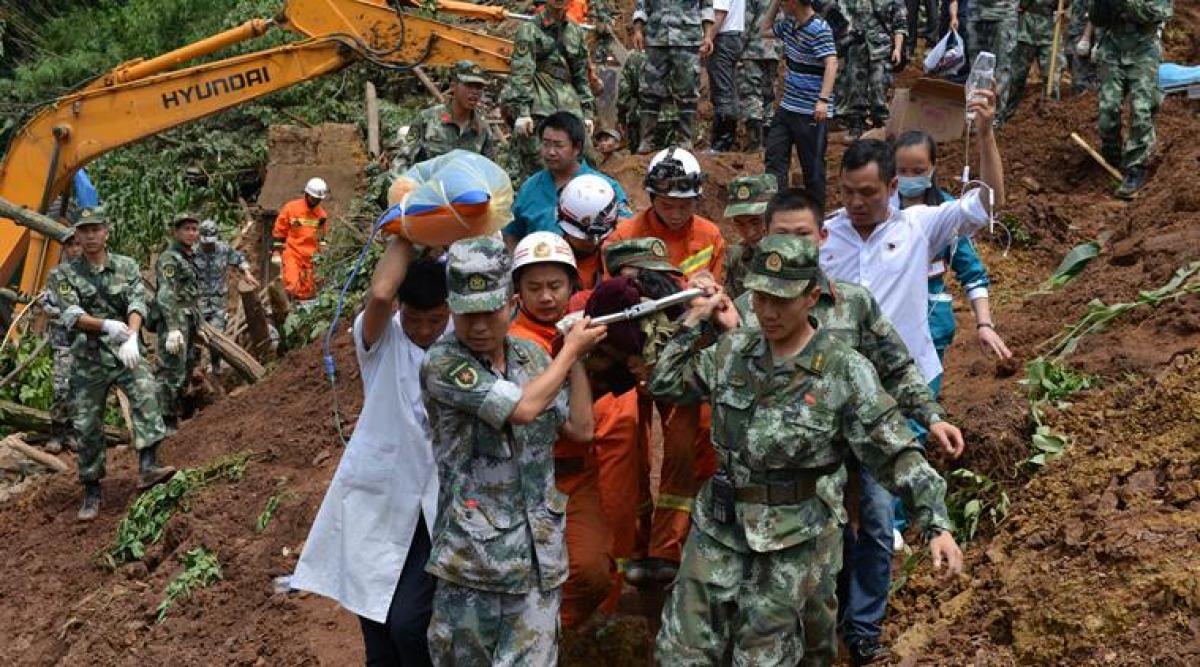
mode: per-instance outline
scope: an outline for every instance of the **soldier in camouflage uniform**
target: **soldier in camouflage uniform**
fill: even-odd
[[[700,88],[700,60],[712,52],[713,44],[705,35],[714,18],[712,0],[637,0],[633,17],[632,40],[635,49],[645,48],[646,60],[639,83],[639,137],[638,154],[654,151],[653,139],[660,119],[659,112],[668,100],[673,101],[678,112],[677,143],[684,149],[691,150]]]
[[[259,284],[243,254],[219,238],[219,229],[215,220],[207,219],[200,224],[200,243],[193,256],[199,282],[200,294],[200,309],[203,320],[222,332],[227,328],[228,273],[231,268],[239,269],[242,278],[250,287],[257,289]],[[210,350],[212,372],[218,372],[220,365],[220,358],[214,350]]]
[[[1016,36],[1016,45],[1010,55],[1009,87],[996,121],[1002,126],[1015,112],[1024,95],[1029,72],[1033,63],[1037,61],[1042,79],[1040,86],[1043,90],[1051,70],[1050,55],[1056,22],[1055,16],[1059,0],[1020,0]],[[1058,62],[1054,65],[1055,80],[1052,89],[1052,98],[1059,99],[1059,82],[1066,64],[1065,53],[1068,44],[1060,35],[1060,48],[1057,55]]]
[[[738,76],[738,97],[742,110],[742,119],[746,132],[746,151],[758,151],[764,145],[768,121],[772,110],[780,55],[777,37],[763,35],[762,20],[771,4],[770,0],[746,0],[745,11],[746,28],[743,34],[744,44]]]
[[[107,222],[101,209],[81,209],[72,225],[83,250],[83,256],[53,269],[46,285],[62,308],[61,324],[74,335],[71,344],[72,363],[71,396],[74,428],[79,437],[78,468],[85,495],[78,517],[85,522],[96,518],[101,501],[101,481],[105,475],[105,442],[102,429],[108,389],[119,385],[130,399],[134,444],[139,456],[139,488],[146,489],[172,476],[174,468],[158,465],[157,449],[165,434],[154,378],[142,354],[139,332],[148,309],[139,268],[134,259],[106,252]]]
[[[156,372],[161,392],[160,402],[164,421],[170,433],[177,428],[181,410],[180,402],[181,394],[199,358],[199,350],[196,343],[201,316],[199,271],[195,262],[196,254],[195,249],[199,236],[199,220],[192,214],[184,213],[177,216],[173,222],[174,240],[159,256],[156,263],[157,352],[158,364]]]
[[[468,59],[456,62],[452,70],[454,82],[451,87],[449,102],[432,106],[421,111],[410,127],[407,138],[408,147],[405,152],[402,166],[406,169],[418,163],[444,154],[456,149],[472,151],[493,160],[496,158],[496,146],[485,115],[478,105],[488,80],[483,68]]]
[[[851,30],[843,48],[839,46],[839,72],[836,87],[837,114],[845,118],[851,139],[859,138],[865,129],[866,117],[870,115],[874,127],[884,127],[889,117],[887,94],[892,84],[892,68],[900,63],[904,41],[907,37],[907,16],[905,3],[900,0],[840,0],[839,5],[850,22]]]
[[[618,122],[624,125],[629,151],[636,153],[641,143],[639,103],[641,77],[646,61],[646,52],[642,50],[631,50],[621,69],[618,82],[617,111]],[[670,129],[678,120],[678,114],[673,102],[665,102],[658,115],[658,123],[655,134],[651,139],[652,146],[665,145],[673,142]]]
[[[1011,77],[1011,56],[1016,39],[1017,29],[1017,0],[971,0],[967,25],[968,32],[967,43],[969,49],[967,66],[968,70],[980,51],[989,51],[997,57],[994,70],[996,99],[1001,103],[1006,99]]]
[[[545,10],[532,20],[521,24],[514,38],[510,78],[502,96],[515,120],[513,137],[510,146],[510,175],[517,190],[525,179],[540,168],[540,122],[557,111],[568,111],[584,119],[589,146],[593,128],[594,98],[588,79],[589,56],[583,30],[564,15],[566,0],[548,0]]]
[[[53,400],[50,411],[51,427],[50,439],[43,446],[48,453],[56,454],[61,452],[64,445],[74,451],[78,444],[71,422],[72,413],[70,400],[71,352],[72,334],[64,325],[60,317],[65,307],[57,300],[56,293],[48,290],[44,294],[42,306],[47,315],[51,317],[48,327],[50,344],[53,351]],[[63,250],[61,264],[65,264],[82,256],[82,248],[73,234],[63,242]]]
[[[714,440],[721,466],[699,495],[679,574],[665,607],[655,653],[665,665],[719,665],[732,652],[732,664],[791,665],[807,654],[807,644],[835,644],[835,637],[814,637],[801,622],[814,604],[831,617],[837,573],[841,566],[841,525],[847,522],[842,496],[847,477],[843,459],[853,454],[912,505],[930,543],[934,566],[951,576],[961,570],[961,553],[954,542],[944,502],[945,483],[925,461],[920,446],[868,362],[812,319],[808,312],[817,301],[821,277],[815,244],[792,236],[775,235],[762,240],[747,279],[763,329],[741,328],[726,335],[710,348],[694,351],[702,322],[712,316],[719,298],[695,301],[674,339],[664,349],[648,383],[651,394],[681,403],[712,402]],[[831,636],[834,624],[823,624]]]
[[[582,321],[565,337],[562,351],[552,361],[537,344],[507,335],[513,307],[510,258],[503,242],[494,237],[478,237],[457,242],[450,247],[447,267],[448,301],[454,320],[454,332],[431,346],[421,368],[421,387],[433,435],[433,449],[439,472],[439,506],[427,571],[438,578],[428,636],[434,665],[552,665],[556,664],[561,587],[568,571],[564,540],[564,514],[568,498],[556,488],[552,447],[559,433],[581,442],[592,438],[591,393],[580,359],[603,337],[605,330]],[[562,386],[570,374],[569,390]]]
[[[728,202],[723,216],[730,220],[741,238],[739,243],[731,245],[726,251],[724,261],[724,275],[726,294],[735,299],[745,291],[743,284],[747,268],[759,241],[765,234],[763,215],[766,211],[767,204],[777,191],[777,182],[773,173],[754,176],[743,176],[735,178],[728,186]]]
[[[1088,15],[1090,0],[1071,0],[1068,25],[1066,31],[1067,39],[1062,47],[1069,52],[1071,76],[1071,92],[1077,95],[1089,90],[1096,90],[1099,86],[1099,79],[1096,66],[1092,59],[1091,49],[1094,36],[1097,42],[1099,37],[1095,30],[1089,30]]]
[[[1146,183],[1148,163],[1156,147],[1155,117],[1162,101],[1162,92],[1158,85],[1158,69],[1162,61],[1162,29],[1173,13],[1172,0],[1124,0],[1112,15],[1098,15],[1094,8],[1089,20],[1104,32],[1098,43],[1096,52],[1101,74],[1099,94],[1099,130],[1102,154],[1109,162],[1123,171],[1124,178],[1116,195],[1123,198],[1132,198]],[[1129,100],[1131,112],[1129,133],[1122,148],[1121,131],[1121,111],[1126,96]]]

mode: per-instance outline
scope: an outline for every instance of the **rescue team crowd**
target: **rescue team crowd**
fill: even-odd
[[[927,445],[957,458],[965,444],[935,399],[955,322],[944,274],[953,268],[973,304],[980,346],[991,354],[1011,356],[989,316],[986,273],[968,239],[1004,200],[1003,170],[992,126],[996,95],[984,90],[968,106],[977,116],[981,187],[956,200],[928,180],[936,157],[932,140],[918,131],[891,143],[861,138],[846,149],[838,178],[843,207],[827,218],[821,198],[802,188],[779,187],[773,174],[746,175],[729,182],[726,216],[742,240],[728,249],[717,225],[698,214],[705,176],[695,155],[673,144],[651,157],[643,184],[651,206],[633,215],[620,185],[582,160],[588,129],[579,115],[557,110],[538,122],[543,168],[526,179],[515,198],[513,222],[499,235],[458,240],[442,254],[393,237],[375,269],[367,300],[352,329],[364,385],[364,407],[289,584],[331,598],[360,617],[368,664],[551,665],[557,662],[560,630],[615,611],[624,586],[669,585],[655,652],[665,665],[830,663],[837,654],[839,629],[855,665],[887,657],[880,640],[896,539],[895,495],[930,551],[934,568],[947,579],[961,572],[962,559],[944,503],[945,483],[924,457]],[[591,320],[690,289],[700,294],[637,319],[593,326]],[[422,160],[458,146],[423,144]]]

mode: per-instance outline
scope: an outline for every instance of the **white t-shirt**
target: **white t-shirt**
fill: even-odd
[[[901,211],[889,206],[889,218],[877,226],[865,241],[854,228],[843,208],[824,225],[830,234],[820,250],[820,266],[830,278],[859,284],[870,290],[904,342],[926,381],[934,380],[942,371],[928,326],[928,267],[940,251],[956,236],[968,236],[987,224],[989,218],[980,199],[980,189],[969,192],[960,199],[937,206],[912,206]]]
[[[713,11],[727,11],[724,22],[718,29],[718,33],[737,32],[743,32],[745,28],[745,0],[713,0]]]
[[[351,613],[384,623],[421,513],[428,531],[435,523],[439,487],[428,421],[421,399],[419,372],[425,352],[405,335],[398,312],[391,318],[373,347],[367,350],[362,341],[362,314],[355,319],[353,333],[364,389],[364,405],[355,429],[319,510],[299,560],[290,586],[335,599]]]

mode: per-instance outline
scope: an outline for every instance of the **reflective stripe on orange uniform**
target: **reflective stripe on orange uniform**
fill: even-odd
[[[282,277],[286,291],[296,299],[310,299],[316,295],[316,285],[312,258],[319,248],[320,237],[324,235],[327,225],[327,215],[320,205],[310,209],[302,197],[288,202],[279,211],[273,229],[273,251],[282,252]]]
[[[601,504],[596,460],[592,454],[592,443],[576,443],[560,435],[553,446],[558,490],[568,495],[565,535],[568,558],[568,578],[563,587],[560,610],[562,625],[569,627],[582,623],[608,598],[614,581],[612,574],[614,561],[611,555],[611,538]],[[557,331],[555,327],[537,322],[520,309],[509,327],[509,334],[538,344],[550,355]],[[595,416],[598,406],[594,405],[594,438],[600,437],[600,429],[605,420]]]

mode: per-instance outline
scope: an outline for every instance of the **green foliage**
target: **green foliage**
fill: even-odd
[[[216,480],[238,481],[243,478],[249,454],[240,453],[223,457],[202,468],[178,471],[170,480],[145,492],[132,503],[118,526],[114,542],[100,557],[104,564],[112,568],[144,557],[146,546],[161,539],[167,523],[178,509],[189,511],[191,498],[199,489]]]
[[[257,517],[255,523],[255,532],[261,534],[266,530],[273,518],[281,502],[293,498],[294,494],[280,490],[269,497],[262,512]],[[281,480],[279,487],[281,488],[283,484]]]
[[[180,559],[185,569],[168,584],[163,599],[157,607],[157,623],[161,623],[165,620],[167,612],[177,599],[189,599],[196,589],[209,586],[223,579],[223,575],[218,558],[204,548],[200,547],[189,551]]]
[[[1073,371],[1060,362],[1049,361],[1041,356],[1026,364],[1026,377],[1020,383],[1029,387],[1029,400],[1036,402],[1059,401],[1079,391],[1091,388],[1098,383],[1095,377]]]
[[[38,358],[21,372],[19,380],[0,389],[0,399],[11,401],[27,406],[47,411],[53,402],[53,358],[51,346],[47,345],[38,354]],[[11,341],[0,354],[0,376],[6,376],[35,352],[42,341],[38,336],[26,335],[18,344]]]
[[[1036,243],[1036,239],[1018,216],[1010,212],[1006,212],[999,216],[998,221],[1007,228],[1011,237],[1012,245],[1016,247],[1029,248],[1033,247]]]
[[[329,247],[325,255],[317,264],[317,272],[324,284],[314,303],[294,311],[285,322],[283,333],[288,346],[293,348],[302,346],[325,335],[332,321],[341,291],[354,268],[365,239],[344,228],[332,230]],[[376,241],[368,251],[361,268],[347,290],[342,318],[349,319],[361,305],[375,266],[387,246]]]
[[[946,501],[950,517],[955,526],[956,540],[962,543],[970,542],[975,537],[981,519],[987,518],[993,528],[1001,524],[1008,515],[1009,507],[1009,498],[1005,489],[985,475],[963,468],[951,472],[948,477],[949,492]]]
[[[1051,277],[1041,284],[1033,294],[1043,294],[1055,291],[1071,281],[1094,259],[1099,256],[1102,248],[1102,242],[1107,239],[1108,234],[1104,234],[1100,240],[1089,242],[1075,246],[1063,259]]]

